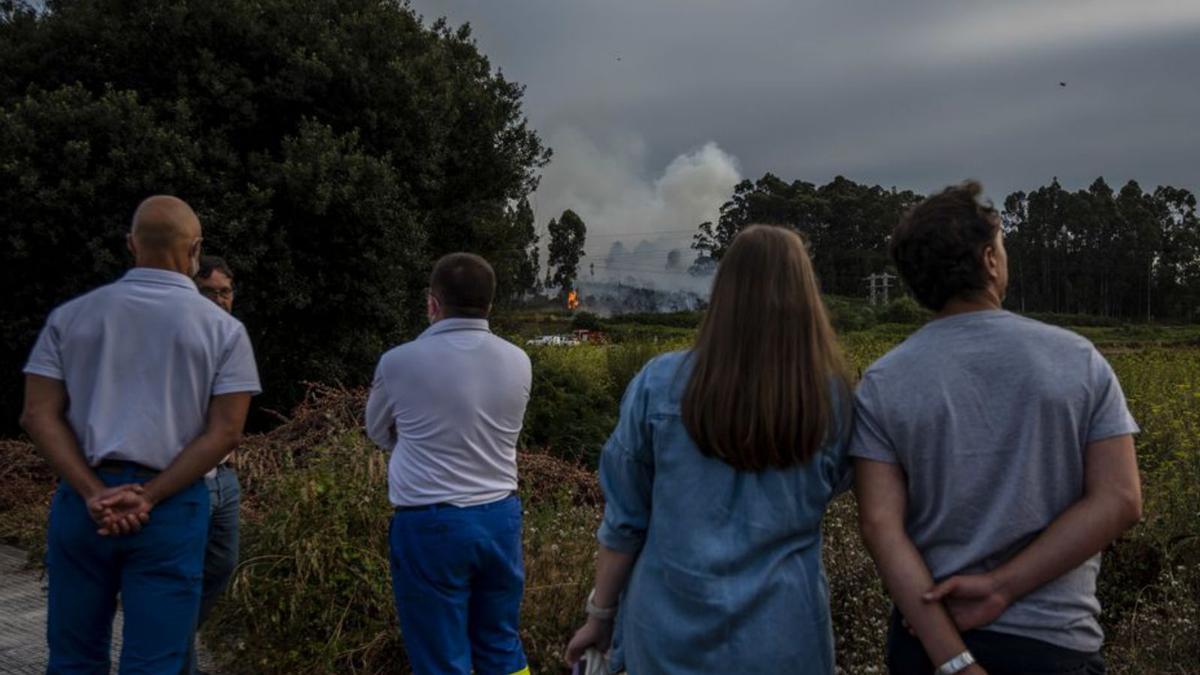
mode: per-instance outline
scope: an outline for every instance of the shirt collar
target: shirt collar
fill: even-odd
[[[459,318],[447,318],[436,322],[429,327],[420,335],[419,339],[445,333],[457,331],[472,330],[490,332],[489,322],[485,319]]]
[[[194,281],[189,277],[180,273],[164,269],[144,267],[134,267],[126,272],[120,280],[125,282],[159,284],[175,286],[195,291],[197,287]]]

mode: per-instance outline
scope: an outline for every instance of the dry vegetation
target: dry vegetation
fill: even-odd
[[[269,433],[248,437],[237,459],[244,489],[243,560],[230,593],[208,629],[208,640],[232,673],[405,672],[405,658],[392,607],[387,556],[386,455],[372,447],[359,430],[364,393],[316,386],[290,419]],[[1106,554],[1101,583],[1111,672],[1188,674],[1200,660],[1200,460],[1195,449],[1200,430],[1200,351],[1185,348],[1119,351],[1110,355],[1145,433],[1138,439],[1146,489],[1146,520]],[[592,470],[542,453],[521,453],[519,460],[524,504],[527,585],[522,633],[535,672],[557,672],[564,643],[582,618],[581,605],[591,582],[595,533],[603,501]],[[883,672],[881,654],[888,603],[857,535],[853,499],[847,496],[835,501],[825,524],[825,559],[830,582],[840,670],[845,673]],[[39,551],[53,479],[29,444],[0,442],[0,538]],[[854,363],[866,363],[894,343],[894,336],[861,334],[846,339]],[[593,380],[606,370],[593,352],[576,354]],[[610,374],[630,370],[610,362]]]

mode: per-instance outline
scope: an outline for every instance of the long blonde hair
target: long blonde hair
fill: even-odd
[[[844,361],[819,290],[814,270],[802,238],[795,232],[783,227],[751,225],[739,233],[720,263],[712,290],[709,308],[699,330],[692,356],[692,371],[682,401],[683,423],[701,451],[743,471],[783,468],[808,461],[835,434],[839,414],[844,428],[849,424],[849,386]]]

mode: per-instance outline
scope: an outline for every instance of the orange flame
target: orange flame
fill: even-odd
[[[578,297],[577,291],[571,289],[567,296],[567,310],[574,310],[578,308],[580,304]]]

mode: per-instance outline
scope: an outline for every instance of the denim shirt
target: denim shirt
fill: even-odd
[[[849,485],[850,469],[844,419],[832,441],[807,463],[780,470],[740,471],[719,460],[703,455],[683,426],[680,403],[691,367],[687,352],[675,352],[653,359],[630,384],[623,399],[618,425],[603,450],[599,475],[607,503],[598,539],[606,548],[638,556],[620,603],[613,643],[611,670],[647,675],[654,673],[834,673],[833,644],[827,585],[821,557],[821,521],[828,502]]]

